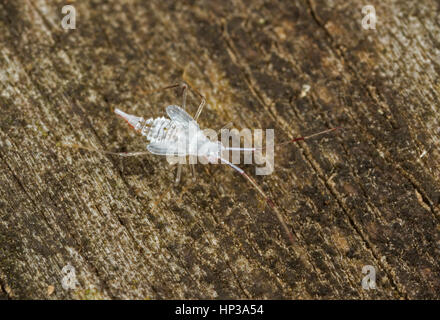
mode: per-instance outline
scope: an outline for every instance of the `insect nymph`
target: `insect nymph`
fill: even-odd
[[[169,105],[166,109],[169,119],[162,117],[146,119],[128,114],[116,108],[115,113],[127,121],[129,125],[146,137],[149,142],[147,149],[151,154],[166,156],[191,156],[204,157],[210,162],[216,162],[221,159],[221,152],[229,149],[224,147],[220,142],[213,142],[205,135],[198,124],[187,112],[177,105]]]
[[[201,98],[201,102],[193,119],[184,109],[186,104],[186,99],[188,87],[186,84],[176,84],[158,90],[182,87],[182,93],[183,97],[182,106],[170,105],[166,108],[166,112],[169,118],[162,117],[145,119],[137,116],[128,114],[116,108],[115,113],[122,118],[134,129],[142,135],[148,140],[147,151],[118,153],[98,150],[75,145],[75,147],[124,157],[144,155],[149,153],[164,156],[193,156],[205,158],[209,163],[216,163],[220,162],[229,166],[242,175],[257,191],[264,199],[269,207],[274,211],[276,215],[291,243],[294,242],[292,234],[274,202],[253,179],[240,168],[222,156],[222,152],[231,150],[238,151],[245,151],[252,152],[262,148],[230,148],[225,146],[219,141],[211,141],[201,130],[197,120],[201,113],[205,104],[205,99],[198,91],[193,91]],[[335,127],[310,135],[289,140],[279,145],[307,139],[336,130],[339,127]],[[181,169],[181,165],[179,164],[177,169],[176,182],[180,181]],[[191,166],[194,174],[194,168],[192,163]]]

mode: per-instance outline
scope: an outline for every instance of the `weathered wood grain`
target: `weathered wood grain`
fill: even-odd
[[[378,17],[376,30],[363,30],[361,25],[363,1],[128,1],[71,1],[77,10],[77,30],[61,29],[63,1],[1,0],[0,13],[0,298],[106,298],[162,299],[167,298],[337,298],[438,299],[440,295],[440,215],[439,128],[440,4],[436,1],[368,1],[375,6]],[[174,170],[160,157],[120,158],[65,148],[62,143],[80,143],[111,151],[145,150],[145,142],[111,113],[115,107],[143,116],[162,116],[166,105],[179,103],[178,91],[148,96],[149,91],[184,79],[207,97],[208,104],[200,118],[201,127],[218,128],[232,121],[237,128],[274,128],[277,141],[339,125],[345,128],[344,132],[277,150],[274,174],[254,177],[275,200],[294,234],[296,245],[290,248],[276,218],[244,180],[225,166],[197,166],[198,178],[193,184],[186,169],[181,186],[173,186]],[[377,269],[377,290],[362,290],[362,267],[369,264]],[[76,290],[64,290],[61,285],[63,266],[73,265],[79,282]],[[192,96],[189,111],[195,113],[197,100]],[[300,94],[304,84],[312,87],[307,94]],[[247,165],[243,167],[253,175],[254,167]]]

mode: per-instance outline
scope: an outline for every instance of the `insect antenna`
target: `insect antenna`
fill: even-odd
[[[277,147],[285,145],[291,143],[299,141],[303,141],[308,140],[317,136],[329,133],[343,128],[339,126],[340,127],[336,127],[324,130],[307,136],[298,137],[290,140],[272,145],[272,146]],[[263,150],[269,147],[270,146],[266,146],[262,147],[245,148],[237,147],[227,147],[223,150],[230,151],[250,151]]]
[[[339,127],[336,127],[324,130],[307,136],[299,137],[280,143],[273,145],[276,146],[280,146],[295,142],[300,141],[304,141],[315,137],[321,135],[329,133],[343,128],[341,126],[337,126]],[[263,149],[268,147],[263,147],[261,148],[256,148],[259,149]]]
[[[80,149],[89,151],[93,152],[97,152],[99,153],[112,155],[125,157],[136,156],[145,155],[151,153],[149,151],[129,152],[114,152],[102,150],[82,145],[76,144],[72,144],[62,143],[62,146],[70,148]]]

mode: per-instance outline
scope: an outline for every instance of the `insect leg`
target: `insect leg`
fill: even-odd
[[[182,108],[185,109],[186,105],[187,96],[188,86],[189,85],[184,82],[179,83],[166,86],[161,88],[151,90],[145,93],[147,94],[145,95],[149,95],[153,93],[164,91],[168,89],[179,88],[177,87],[182,87]]]
[[[175,84],[164,87],[150,91],[146,94],[150,94],[152,93],[174,88],[181,87],[182,87],[182,108],[185,109],[186,107],[187,93],[189,88],[194,94],[195,94],[201,98],[201,102],[195,115],[194,118],[197,122],[197,120],[201,113],[203,109],[206,102],[206,100],[204,96],[198,91],[185,82]]]
[[[249,181],[254,188],[260,193],[268,205],[275,213],[281,225],[289,239],[289,240],[293,246],[294,245],[294,241],[293,236],[287,225],[284,220],[278,208],[270,197],[269,198],[266,194],[256,182],[256,181],[246,174],[246,172],[237,166],[230,162],[222,158],[219,158],[220,161],[228,165],[234,169],[242,175],[245,179]]]
[[[150,94],[162,91],[169,89],[176,88],[180,86],[182,86],[182,84],[178,83],[179,84],[175,84],[169,85],[165,87],[160,88],[151,90],[145,93],[148,95],[150,95]]]
[[[206,102],[206,98],[198,91],[188,84],[186,83],[184,84],[195,94],[200,97],[201,101],[201,102],[196,113],[193,119],[197,121],[203,109]]]
[[[188,85],[186,83],[182,83],[182,106],[181,106],[185,111],[186,107],[186,101],[187,97]]]
[[[196,175],[195,166],[194,164],[190,164],[192,174],[193,178],[193,181],[197,180],[196,179]]]
[[[194,121],[195,120],[197,121],[203,109],[206,102],[206,101],[205,97],[196,91],[199,95],[201,98],[202,99],[197,111],[194,117]]]
[[[175,185],[178,185],[180,182],[181,177],[182,165],[179,163],[177,166],[177,168],[175,180]]]

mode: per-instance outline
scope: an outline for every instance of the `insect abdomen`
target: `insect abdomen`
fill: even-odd
[[[146,120],[140,133],[148,139],[150,143],[157,143],[166,141],[170,142],[174,142],[178,140],[177,137],[178,130],[174,123],[169,119],[162,117],[157,118],[151,118]]]

